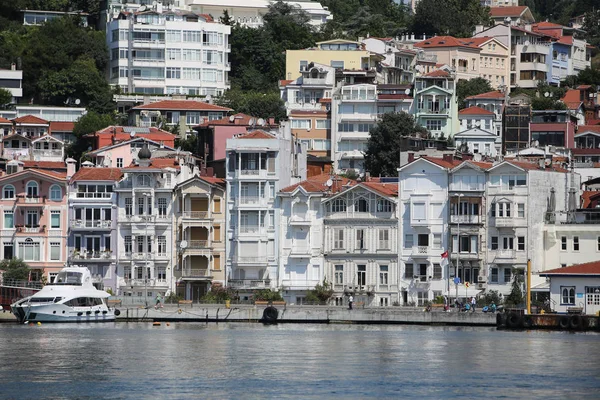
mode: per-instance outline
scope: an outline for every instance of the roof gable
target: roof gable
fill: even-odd
[[[555,276],[584,275],[600,275],[600,261],[587,262],[589,263],[576,264],[568,267],[553,269],[548,271],[540,272],[539,276]]]
[[[472,107],[465,108],[459,111],[459,115],[480,115],[492,116],[496,115],[492,112],[477,106],[470,106]]]
[[[48,121],[32,115],[25,115],[25,116],[13,119],[14,124],[34,124],[45,125],[49,125]]]
[[[496,139],[496,135],[491,132],[478,128],[472,128],[460,132],[454,135],[455,138],[470,138],[468,137],[476,138],[474,137],[485,139],[491,139],[495,140]]]

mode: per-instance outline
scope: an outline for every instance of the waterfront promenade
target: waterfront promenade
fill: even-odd
[[[445,312],[436,310],[425,313],[422,307],[417,307],[356,308],[350,311],[346,307],[324,306],[275,306],[278,311],[277,323],[319,323],[396,324],[487,326],[496,326],[496,315],[479,312],[472,313],[451,311]],[[230,309],[222,305],[191,304],[184,305],[166,305],[162,308],[156,309],[152,306],[148,308],[131,306],[117,307],[121,314],[117,317],[117,321],[138,321],[143,320],[160,321],[253,322],[259,322],[263,319],[264,305],[231,305]]]

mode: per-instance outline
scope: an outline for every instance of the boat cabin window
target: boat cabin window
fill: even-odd
[[[60,271],[55,279],[55,283],[60,285],[61,284],[66,284],[81,285],[82,283],[82,276],[83,274],[79,272],[65,271]]]
[[[101,298],[93,298],[81,297],[79,298],[75,298],[68,301],[64,303],[65,305],[73,307],[88,307],[102,305],[103,303]]]
[[[32,297],[29,301],[29,303],[50,303],[54,302],[54,298],[48,298],[36,297]]]

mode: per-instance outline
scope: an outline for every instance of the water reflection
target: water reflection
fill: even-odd
[[[575,335],[556,332],[508,332],[487,328],[422,327],[414,326],[293,325],[264,326],[256,324],[163,324],[157,328],[145,323],[119,323],[103,325],[52,325],[34,326],[0,325],[0,376],[3,385],[0,397],[17,398],[245,398],[378,398],[404,397],[415,398],[536,397],[559,398],[595,395],[600,387],[598,359],[600,336],[592,333]]]

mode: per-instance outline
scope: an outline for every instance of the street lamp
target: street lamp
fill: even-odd
[[[150,218],[150,215],[146,215],[145,220],[145,248],[144,255],[145,253],[144,260],[144,292],[145,304],[146,310],[148,307],[147,285],[148,279],[148,246],[150,242],[148,236],[148,222]],[[147,193],[142,193],[146,200],[144,205],[145,205],[146,214],[149,208],[147,202],[151,201],[151,194]]]

